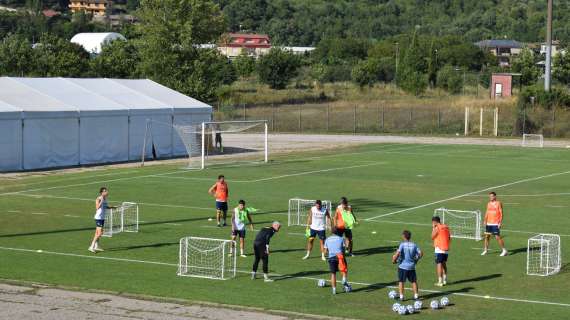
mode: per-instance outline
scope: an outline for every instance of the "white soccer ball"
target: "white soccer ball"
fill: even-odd
[[[401,315],[406,315],[408,311],[407,310],[406,306],[402,305],[401,305],[398,310],[398,314]]]
[[[213,221],[213,219],[211,218],[209,218],[208,221]]]
[[[406,307],[407,311],[409,314],[413,314],[415,311],[414,306],[412,305],[407,305]]]
[[[319,279],[317,284],[319,288],[320,287],[325,287],[326,285],[326,281],[323,279]]]
[[[420,300],[414,302],[414,308],[416,312],[420,311],[421,310],[423,305],[422,301],[418,301]]]
[[[394,303],[392,306],[392,310],[397,313],[399,312],[399,309],[401,305],[398,303]]]
[[[397,294],[395,290],[392,290],[388,292],[388,297],[391,299],[396,299],[398,295]]]
[[[448,297],[442,297],[440,300],[440,304],[442,307],[446,307],[448,306],[450,302]]]
[[[346,293],[352,292],[352,287],[351,285],[347,283],[348,284],[346,284],[343,286],[344,292],[348,292]]]
[[[432,310],[433,309],[435,310],[440,308],[439,302],[437,300],[433,300],[430,302],[430,306]]]
[[[456,133],[456,136],[459,136],[459,133]]]

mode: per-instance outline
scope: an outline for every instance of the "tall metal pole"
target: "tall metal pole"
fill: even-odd
[[[544,87],[545,91],[550,91],[551,85],[551,71],[552,49],[552,18],[553,4],[553,0],[548,0],[547,11],[547,21],[546,44],[546,53],[545,74],[545,78]]]

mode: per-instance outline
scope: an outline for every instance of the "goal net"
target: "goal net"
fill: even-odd
[[[138,204],[131,202],[123,202],[120,206],[114,209],[110,209],[105,220],[104,228],[103,232],[103,236],[112,237],[114,234],[122,232],[138,232],[139,222],[139,213]]]
[[[268,161],[268,128],[266,120],[258,121],[237,121],[207,122],[197,125],[174,125],[174,129],[184,144],[189,158],[189,168],[194,168],[203,169],[207,166],[215,164],[236,163],[259,163]]]
[[[479,241],[482,240],[481,219],[481,212],[477,210],[475,211],[454,210],[443,208],[435,209],[434,216],[440,216],[444,224],[448,225],[451,233],[451,237],[455,238],[472,239]]]
[[[544,144],[543,134],[523,134],[522,145],[524,147],[537,147],[542,148]]]
[[[527,275],[548,276],[559,272],[561,268],[561,257],[560,236],[555,234],[538,234],[528,239],[527,256]]]
[[[289,199],[288,216],[288,226],[307,226],[307,222],[309,210],[315,205],[316,200],[310,200],[297,198]],[[322,200],[322,207],[326,209],[330,212],[332,208],[331,201],[327,200]],[[328,223],[326,228],[329,228]]]
[[[180,245],[178,275],[184,276],[224,280],[235,277],[236,273],[236,258],[235,241],[195,237],[185,237],[180,240]]]

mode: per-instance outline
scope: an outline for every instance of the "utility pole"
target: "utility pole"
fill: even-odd
[[[548,0],[547,11],[547,20],[546,43],[546,50],[545,73],[545,77],[544,88],[546,92],[550,91],[551,85],[551,72],[552,50],[552,18],[553,4],[553,0]]]

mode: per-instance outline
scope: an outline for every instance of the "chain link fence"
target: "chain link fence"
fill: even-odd
[[[496,108],[492,103],[485,107],[439,106],[430,105],[409,107],[391,106],[387,104],[370,105],[339,106],[332,104],[249,105],[245,104],[236,106],[222,107],[213,114],[216,121],[240,120],[268,120],[270,132],[281,133],[333,133],[356,134],[377,134],[381,133],[396,134],[441,135],[458,135],[483,136],[519,136],[525,133],[539,133],[547,137],[570,138],[570,110],[563,108],[553,108],[549,110],[541,108],[519,110],[513,105],[502,105]],[[467,133],[465,129],[466,119],[468,124]]]

